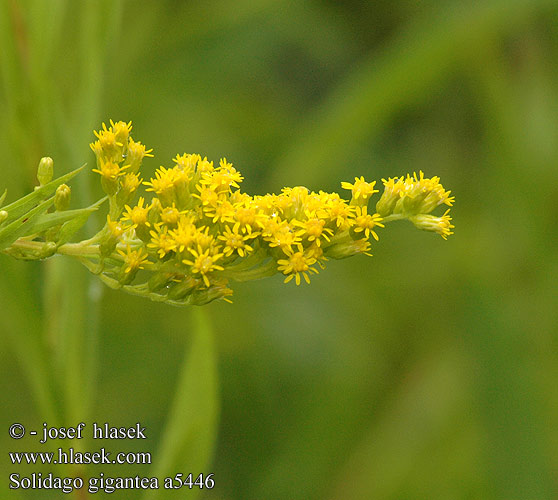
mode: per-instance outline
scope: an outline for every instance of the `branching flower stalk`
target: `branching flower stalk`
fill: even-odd
[[[352,195],[348,202],[337,193],[313,192],[304,187],[283,188],[281,193],[251,196],[239,190],[243,175],[223,157],[217,165],[197,154],[176,155],[173,167],[161,166],[150,181],[142,181],[140,170],[144,158],[153,156],[152,150],[131,138],[132,122],[112,122],[95,133],[96,139],[90,146],[96,157],[94,172],[98,174],[106,196],[90,207],[68,210],[71,191],[67,184],[84,166],[53,181],[53,161],[49,158],[40,159],[37,176],[39,184],[32,193],[2,208],[6,193],[0,196],[0,251],[20,259],[39,260],[59,254],[76,258],[110,287],[173,305],[202,305],[217,299],[229,300],[232,293],[229,282],[253,280],[282,273],[286,282],[310,282],[310,277],[330,259],[340,259],[359,254],[371,255],[371,240],[379,241],[377,230],[392,221],[407,219],[420,229],[438,233],[445,239],[453,233],[449,208],[441,217],[431,214],[440,205],[452,206],[454,199],[443,187],[438,177],[425,178],[423,173],[383,179],[383,192],[372,211],[369,202],[376,192],[376,182],[368,182],[362,177],[340,185]],[[92,213],[108,201],[106,222],[100,231],[87,240],[70,242]],[[143,196],[137,196],[142,184],[146,188]]]

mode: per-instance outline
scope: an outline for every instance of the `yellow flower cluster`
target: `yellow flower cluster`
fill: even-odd
[[[434,209],[443,204],[451,207],[456,197],[450,196],[451,192],[444,189],[439,177],[425,178],[421,170],[418,176],[415,172],[411,177],[408,173],[406,177],[382,179],[384,186],[384,192],[376,206],[377,213],[387,221],[402,219],[408,219],[420,229],[437,232],[445,239],[454,232],[450,230],[455,227],[450,223],[449,209],[440,217],[429,215]]]
[[[443,215],[447,229],[439,230],[441,224],[425,218],[430,211],[414,210],[452,201],[439,183],[439,178],[425,179],[423,175],[384,181],[385,190],[376,210],[369,213],[368,202],[375,191],[375,183],[356,177],[354,183],[343,182],[341,187],[351,191],[352,199],[346,202],[337,193],[313,192],[304,187],[284,188],[281,193],[251,196],[239,190],[243,176],[224,157],[217,165],[197,154],[176,155],[172,168],[160,167],[153,178],[143,183],[152,197],[148,202],[143,196],[133,205],[131,199],[142,182],[138,175],[142,159],[152,152],[130,138],[131,123],[110,121],[111,125],[95,133],[97,139],[91,146],[97,157],[97,168],[93,170],[100,174],[102,186],[109,198],[111,208],[100,246],[100,272],[106,283],[150,298],[175,304],[202,304],[218,298],[226,298],[233,293],[228,286],[230,280],[245,281],[283,273],[284,281],[307,282],[329,258],[341,258],[370,252],[370,237],[379,240],[375,229],[383,227],[383,217],[408,218],[421,228],[440,232],[445,238],[450,232],[449,217]]]

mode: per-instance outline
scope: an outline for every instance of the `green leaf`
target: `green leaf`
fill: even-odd
[[[72,220],[65,223],[62,227],[60,231],[57,243],[59,245],[61,245],[68,242],[72,237],[76,233],[84,226],[92,212],[96,211],[102,203],[104,203],[109,197],[105,197],[100,200],[86,209],[81,209],[82,213]]]
[[[0,207],[1,207],[7,195],[7,188],[2,195],[0,197]]]
[[[65,223],[61,228],[57,242],[58,246],[67,243],[72,237],[76,233],[85,225],[92,211],[88,209],[84,209],[83,213],[77,216],[73,219]]]
[[[80,172],[85,166],[85,165],[36,189],[31,193],[10,204],[3,208],[8,214],[7,222],[9,223],[20,217],[28,212],[39,203],[56,191],[58,186],[68,181]]]
[[[95,209],[88,208],[71,210],[59,212],[55,212],[47,214],[44,214],[38,217],[33,228],[33,232],[37,234],[56,226],[61,225],[76,218],[86,215],[88,217]]]
[[[51,197],[23,215],[18,219],[12,222],[1,230],[0,231],[0,251],[8,247],[20,237],[33,233],[36,221],[40,215],[47,211],[54,201],[54,197]]]
[[[190,332],[192,341],[184,359],[171,411],[162,435],[161,444],[157,454],[156,466],[152,472],[161,482],[166,477],[175,476],[177,472],[186,472],[184,480],[189,472],[209,474],[209,467],[216,435],[218,409],[216,364],[212,330],[204,309],[199,306],[191,309],[193,316],[193,326]],[[144,496],[144,500],[154,500],[162,497],[167,498],[168,492],[162,488],[158,490],[148,490]],[[181,488],[180,498],[193,499],[200,493],[199,489]]]
[[[92,213],[97,210],[102,203],[108,198],[105,197],[89,207],[80,209],[68,210],[46,214],[39,216],[33,228],[33,233],[40,233],[52,227],[64,224],[71,222],[75,219],[79,219],[80,221],[85,217],[84,221],[76,230],[78,230]]]

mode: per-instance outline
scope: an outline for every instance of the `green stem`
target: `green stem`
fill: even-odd
[[[383,223],[387,223],[399,220],[404,220],[408,218],[406,215],[400,214],[392,214],[383,218],[382,218],[381,222]]]

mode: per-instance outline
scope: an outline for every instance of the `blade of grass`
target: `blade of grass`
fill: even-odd
[[[2,305],[9,305],[9,313],[1,315],[2,326],[1,330],[5,334],[11,349],[18,361],[30,387],[40,419],[44,419],[53,425],[59,422],[59,415],[57,414],[46,359],[38,337],[33,334],[35,329],[28,319],[30,314],[20,305],[25,302],[19,298],[21,293],[14,289],[8,290],[1,282],[0,296]]]
[[[205,309],[196,307],[191,310],[193,318],[191,334],[192,340],[184,359],[168,419],[162,434],[161,444],[156,456],[153,475],[161,479],[168,476],[174,476],[178,472],[190,471],[194,474],[202,473],[207,474],[216,435],[218,409],[216,356],[212,329]],[[149,490],[144,496],[144,500],[154,500],[166,496],[163,490]],[[196,494],[193,489],[189,498],[194,498]]]

